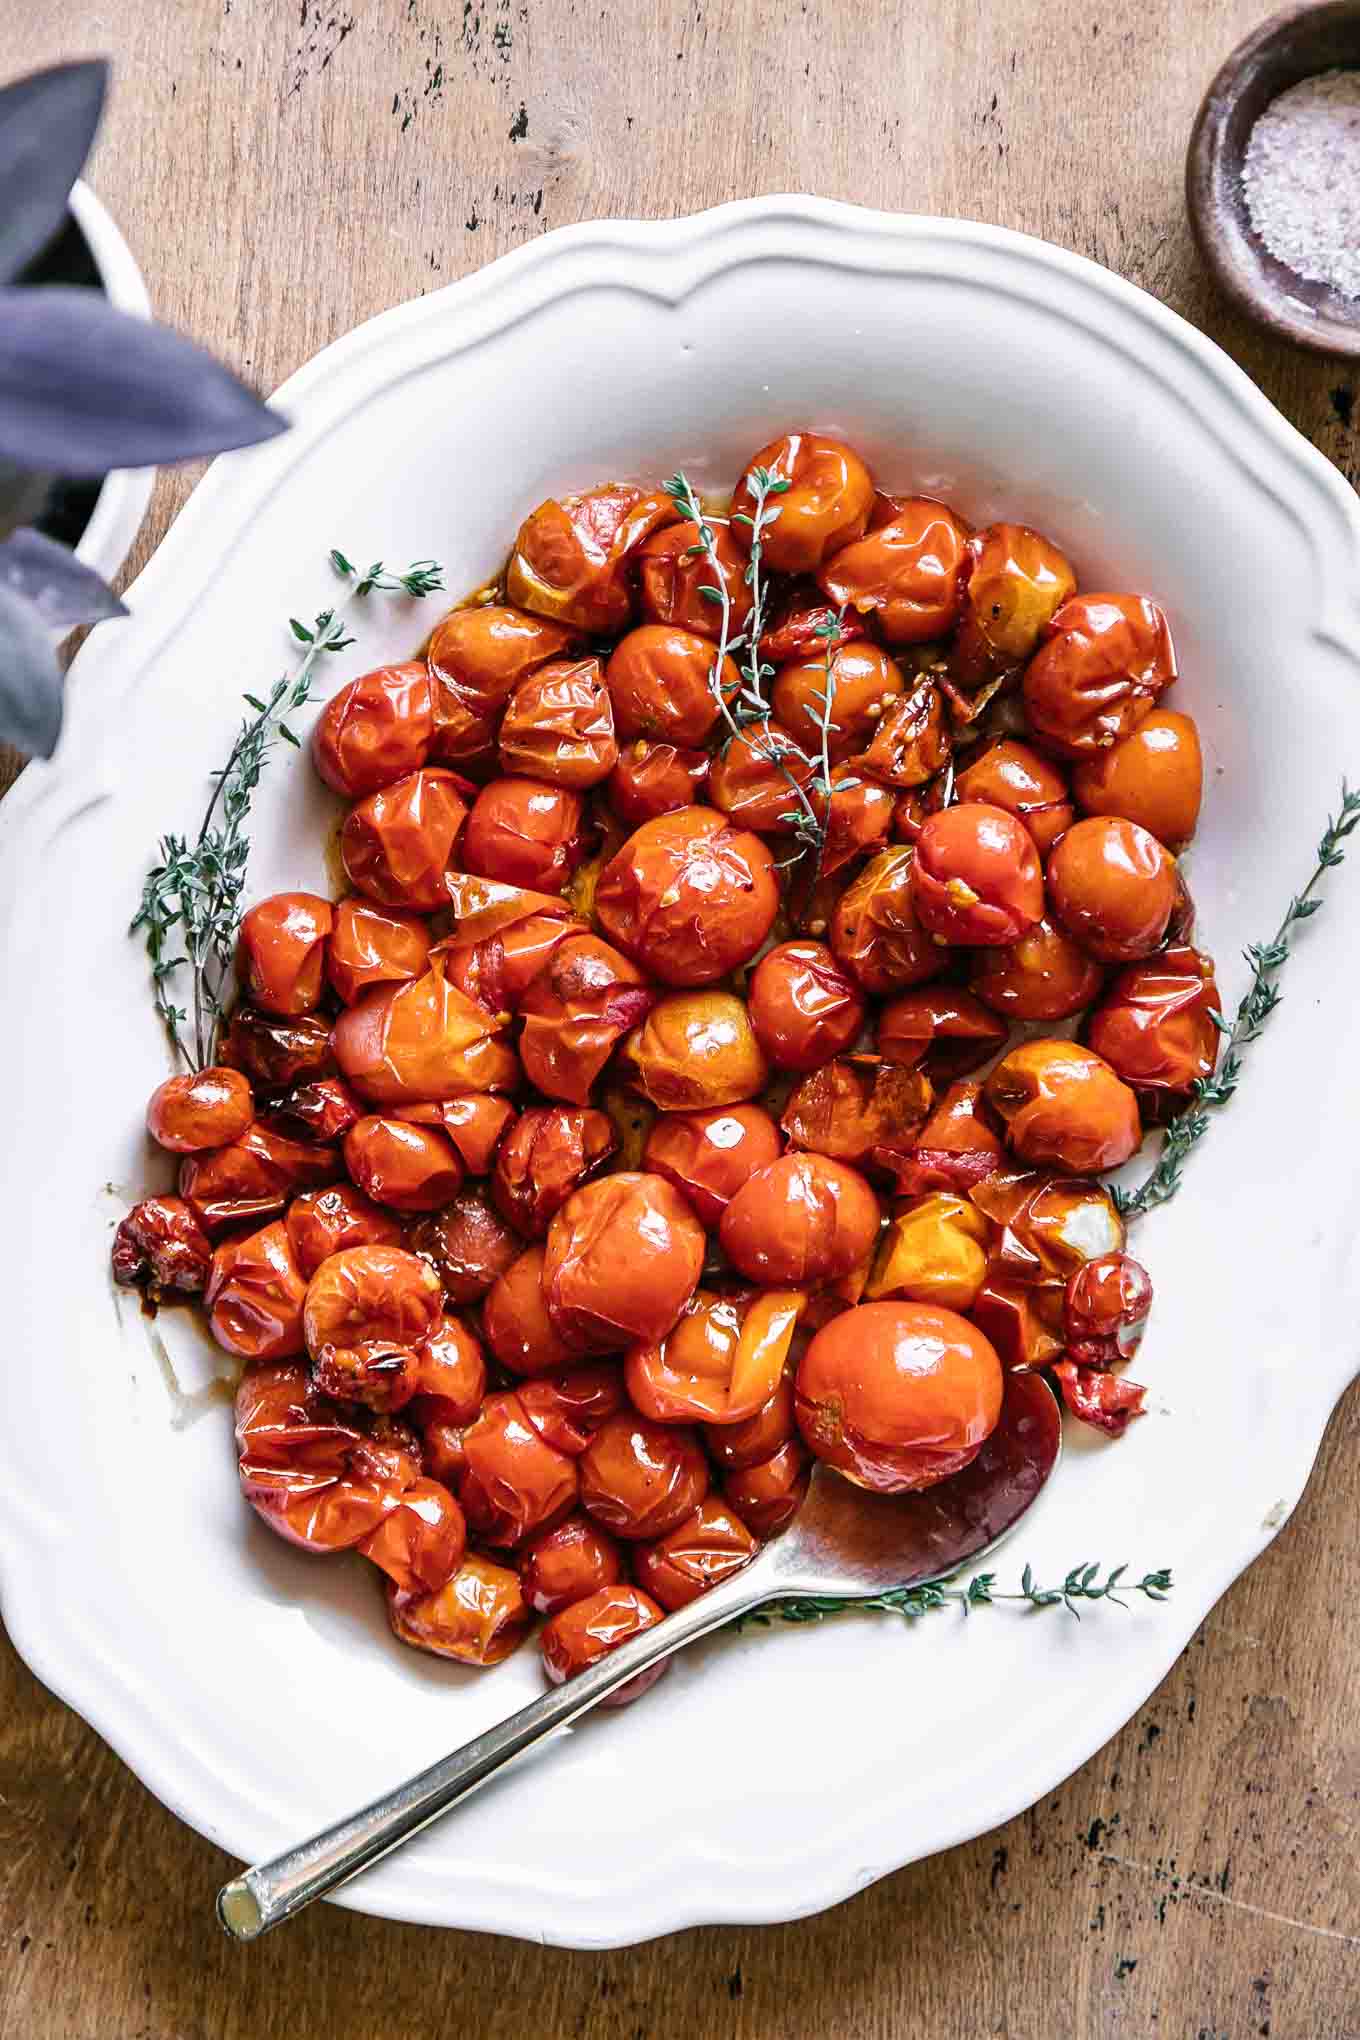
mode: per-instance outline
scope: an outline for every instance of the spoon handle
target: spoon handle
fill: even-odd
[[[217,1898],[217,1914],[226,1932],[239,1941],[250,1941],[342,1885],[412,1837],[557,1730],[574,1721],[628,1681],[691,1642],[778,1595],[771,1579],[740,1573],[616,1649],[602,1659],[352,1815],[224,1885]]]

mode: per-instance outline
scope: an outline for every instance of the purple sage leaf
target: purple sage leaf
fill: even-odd
[[[95,571],[78,560],[72,552],[33,528],[22,528],[0,544],[0,590],[7,590],[27,603],[50,631],[61,632],[128,613],[124,604]]]
[[[0,739],[31,755],[51,756],[61,729],[63,677],[56,654],[53,634],[34,607],[8,588],[0,586]]]
[[[287,420],[269,408],[211,355],[167,328],[114,309],[96,291],[54,286],[0,289],[0,454],[21,465],[78,477],[100,476],[111,469],[184,460],[258,442],[287,429]]]
[[[65,213],[69,193],[88,155],[100,118],[108,83],[108,65],[101,60],[56,66],[13,82],[0,93],[0,283],[14,277],[57,231]]]

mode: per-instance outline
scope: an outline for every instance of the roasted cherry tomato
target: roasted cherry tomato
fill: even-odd
[[[313,761],[323,781],[350,800],[358,799],[425,765],[434,734],[433,692],[427,663],[422,659],[399,665],[380,667],[348,683],[332,697],[314,726],[311,743]]]
[[[1070,1275],[1064,1293],[1064,1327],[1067,1357],[1080,1366],[1109,1367],[1131,1359],[1141,1342],[1153,1300],[1152,1281],[1141,1264],[1120,1250],[1088,1259]]]
[[[331,1183],[343,1173],[337,1149],[297,1141],[257,1120],[237,1140],[221,1148],[185,1156],[179,1168],[179,1189],[201,1226],[212,1235],[227,1226],[245,1224],[281,1213],[292,1192]]]
[[[457,1309],[481,1300],[522,1251],[522,1241],[478,1192],[463,1191],[441,1209],[412,1226],[409,1237],[411,1248],[429,1259],[442,1282],[446,1302]]]
[[[1130,966],[1116,976],[1099,1006],[1091,1013],[1085,1030],[1087,1042],[1136,1092],[1175,1100],[1187,1094],[1195,1082],[1210,1077],[1217,1062],[1220,1032],[1215,1016],[1219,1011],[1219,999],[1211,960],[1191,947],[1177,946],[1148,961]]]
[[[1133,961],[1149,955],[1161,945],[1178,898],[1175,863],[1159,840],[1137,824],[1112,816],[1092,816],[1075,823],[1056,844],[1048,861],[1047,886],[1053,913],[1064,929],[1101,962]]]
[[[246,1368],[237,1391],[234,1415],[241,1493],[273,1531],[302,1548],[321,1553],[352,1547],[371,1533],[421,1475],[417,1439],[399,1420],[371,1417],[357,1409],[342,1410],[317,1390],[304,1365],[257,1362]]]
[[[835,604],[872,616],[889,644],[911,644],[942,637],[954,626],[961,605],[967,529],[947,506],[928,497],[877,497],[865,536],[839,550],[818,576],[820,585]]]
[[[608,1420],[597,1432],[579,1463],[581,1502],[589,1516],[617,1536],[631,1541],[661,1537],[691,1514],[704,1497],[709,1485],[708,1465],[696,1433],[687,1426],[659,1424],[627,1410]]]
[[[434,733],[431,757],[484,778],[494,766],[497,731],[502,711],[520,681],[550,659],[557,659],[574,649],[579,635],[570,628],[511,607],[495,605],[455,610],[438,625],[430,641],[427,655],[433,689]]]
[[[971,983],[976,998],[1009,1021],[1062,1020],[1083,1010],[1099,992],[1104,974],[1086,950],[1047,915],[1011,946],[980,950],[974,958]]]
[[[383,906],[427,912],[449,904],[447,878],[468,811],[461,792],[465,783],[447,769],[431,768],[411,773],[355,804],[346,819],[340,835],[340,857],[348,879],[359,892]]]
[[[1092,1180],[1058,1180],[1043,1172],[1021,1173],[999,1172],[971,1190],[972,1203],[998,1230],[990,1255],[989,1273],[1027,1286],[1063,1287],[1073,1271],[1093,1256],[1122,1250],[1127,1230],[1105,1186]]]
[[[328,1076],[295,1086],[265,1102],[268,1125],[291,1138],[319,1144],[333,1143],[341,1138],[364,1114],[364,1107],[349,1086],[340,1077]]]
[[[661,981],[678,986],[710,984],[753,957],[766,938],[778,908],[779,892],[771,854],[757,835],[733,827],[721,813],[696,806],[660,817],[636,830],[605,869],[596,891],[595,910],[604,934]]]
[[[304,1312],[304,1338],[314,1362],[327,1348],[375,1344],[414,1348],[431,1334],[441,1318],[442,1293],[437,1275],[427,1262],[401,1248],[376,1243],[343,1249],[326,1258],[307,1284]]]
[[[250,909],[242,919],[238,942],[238,968],[251,1000],[265,1010],[288,1018],[309,1014],[321,1000],[326,942],[332,928],[333,912],[330,902],[308,893],[290,892],[271,896]]]
[[[527,610],[574,626],[593,636],[615,637],[633,621],[632,572],[640,547],[655,530],[676,521],[675,507],[665,493],[648,493],[633,485],[613,484],[542,504],[520,525],[505,582],[510,599]]]
[[[437,1126],[450,1138],[469,1174],[482,1177],[490,1173],[501,1138],[518,1115],[508,1099],[488,1094],[471,1093],[438,1101],[397,1106],[390,1115],[412,1123]]]
[[[359,1121],[346,1137],[344,1145],[346,1165],[355,1182],[375,1202],[406,1213],[438,1210],[460,1191],[464,1178],[463,1165],[451,1141],[440,1130],[389,1117],[370,1116]]]
[[[783,667],[773,680],[771,700],[777,721],[803,749],[816,756],[822,750],[824,705],[829,673],[833,699],[827,733],[827,750],[833,762],[842,762],[863,751],[873,738],[880,720],[905,693],[906,682],[900,665],[879,647],[866,641],[849,641],[816,656]]]
[[[276,1016],[241,1000],[233,1010],[219,1060],[243,1071],[263,1090],[271,1090],[334,1071],[330,1024],[312,1014],[292,1019]]]
[[[854,612],[841,612],[827,603],[817,582],[809,576],[775,583],[766,612],[766,626],[759,643],[760,660],[776,668],[824,652],[828,641],[863,638],[869,635],[865,622]]]
[[[752,606],[752,596],[745,579],[746,558],[735,542],[727,519],[707,518],[717,564],[702,542],[698,524],[689,520],[654,532],[639,549],[639,587],[643,615],[652,623],[673,626],[715,639],[722,623],[722,604],[703,593],[704,588],[725,588],[728,600],[728,627],[732,636],[744,631]]]
[[[1074,820],[1074,810],[1066,781],[1059,767],[1024,743],[1005,737],[991,744],[957,775],[956,789],[960,802],[981,803],[1010,812],[1027,827],[1041,856],[1045,858],[1056,840]]]
[[[469,814],[462,844],[462,860],[468,872],[543,892],[560,891],[582,860],[587,848],[583,804],[579,794],[529,778],[498,778],[482,788]]]
[[[643,1156],[644,1169],[662,1176],[680,1191],[705,1226],[716,1227],[732,1198],[756,1170],[778,1159],[781,1149],[778,1129],[769,1114],[754,1104],[739,1103],[714,1110],[663,1112],[648,1135]]]
[[[838,900],[830,923],[829,942],[835,955],[867,993],[881,997],[937,976],[947,959],[917,919],[912,886],[913,850],[903,845],[877,852],[845,889]]]
[[[865,1179],[851,1168],[816,1153],[793,1153],[756,1172],[733,1198],[722,1219],[720,1232],[723,1249],[736,1268],[751,1281],[772,1285],[804,1286],[831,1283],[850,1273],[870,1253],[880,1226],[879,1202]]]
[[[500,1145],[491,1184],[492,1197],[499,1212],[527,1238],[540,1238],[547,1234],[549,1222],[575,1189],[603,1166],[617,1147],[617,1136],[607,1116],[594,1109],[560,1107],[527,1107]]]
[[[1007,1039],[1007,1028],[970,993],[949,985],[934,984],[906,991],[883,1008],[878,1018],[877,1043],[880,1054],[890,1062],[922,1066],[933,1081],[946,1082],[965,1075],[988,1060]]]
[[[449,980],[488,1014],[517,1014],[531,985],[548,963],[558,945],[585,932],[581,923],[573,919],[565,903],[543,894],[514,890],[523,910],[483,936],[470,936],[461,916],[456,933],[431,953],[441,958]],[[468,885],[482,883],[469,877]],[[542,903],[531,910],[531,902]]]
[[[763,957],[753,971],[748,988],[749,1019],[762,1049],[778,1069],[802,1072],[815,1069],[853,1045],[865,1022],[866,1004],[858,988],[825,945],[811,941],[793,941],[778,945]]]
[[[526,1550],[520,1568],[521,1585],[527,1602],[537,1613],[552,1617],[602,1588],[620,1585],[626,1576],[622,1549],[614,1538],[582,1514],[573,1514],[550,1530],[536,1537]]]
[[[583,1453],[602,1424],[628,1406],[621,1365],[612,1360],[574,1367],[563,1373],[520,1380],[517,1391],[526,1416],[545,1441],[574,1459]]]
[[[1044,908],[1043,874],[1032,837],[1012,813],[982,802],[966,802],[944,809],[926,822],[915,847],[912,874],[912,901],[920,924],[942,943],[1001,947],[1015,942],[1041,919]]]
[[[630,828],[705,800],[711,761],[708,751],[678,747],[674,744],[640,738],[624,748],[606,786],[607,799],[614,814]]]
[[[789,733],[776,724],[765,722],[753,725],[725,743],[713,760],[708,779],[708,796],[713,805],[737,825],[758,834],[784,834],[790,831],[799,808],[798,788],[808,789],[815,772],[811,761]]]
[[[803,1078],[789,1096],[780,1124],[791,1145],[857,1167],[868,1165],[891,1166],[892,1154],[912,1144],[928,1112],[932,1097],[932,1085],[920,1071],[868,1055],[836,1059]]]
[[[1000,1413],[1003,1386],[1000,1360],[991,1344],[973,1325],[953,1311],[917,1302],[872,1302],[843,1313],[817,1333],[799,1364],[796,1387],[797,1419],[809,1449],[858,1484],[882,1492],[914,1491],[931,1486],[968,1465],[995,1427]]]
[[[989,1229],[985,1216],[966,1198],[946,1191],[931,1191],[911,1200],[889,1223],[864,1292],[867,1300],[900,1299],[933,1304],[957,1312],[969,1312],[987,1272]]]
[[[1081,758],[1073,773],[1073,791],[1082,810],[1089,815],[1117,815],[1144,828],[1172,850],[1181,849],[1194,833],[1202,799],[1203,765],[1198,729],[1191,716],[1156,708],[1118,742],[1094,756]]]
[[[1029,526],[1002,523],[989,526],[968,542],[971,561],[964,604],[952,661],[964,686],[973,686],[1014,668],[1029,658],[1058,609],[1073,595],[1076,583],[1072,565],[1057,547]],[[993,800],[994,795],[978,791],[965,797]]]
[[[527,1249],[498,1277],[485,1298],[482,1320],[485,1337],[499,1363],[511,1373],[525,1377],[556,1373],[571,1368],[578,1356],[555,1328],[549,1316],[543,1286],[545,1256],[543,1247],[536,1245]]]
[[[716,1496],[708,1495],[693,1514],[663,1538],[638,1548],[634,1564],[640,1583],[667,1612],[676,1611],[742,1569],[757,1552],[758,1543],[739,1516]]]
[[[797,1438],[792,1373],[785,1371],[765,1405],[752,1416],[739,1422],[704,1426],[703,1435],[710,1454],[723,1474],[748,1468],[768,1459],[783,1446]]]
[[[780,1445],[769,1457],[726,1473],[723,1482],[723,1495],[731,1508],[757,1538],[767,1539],[780,1533],[792,1520],[806,1495],[810,1466],[809,1456],[799,1437]]]
[[[1070,1041],[1044,1039],[1027,1042],[1009,1053],[986,1080],[985,1097],[1004,1122],[1009,1145],[1024,1161],[1075,1174],[1097,1173],[1120,1166],[1136,1151],[1142,1137],[1135,1094],[1100,1056]]]
[[[690,747],[704,744],[719,717],[714,646],[707,637],[668,624],[645,624],[623,636],[609,659],[605,677],[613,706],[615,727],[620,740],[659,739]],[[724,660],[720,683],[725,696],[735,696],[742,682],[731,658]]]
[[[562,1610],[547,1622],[539,1638],[545,1672],[551,1683],[562,1684],[663,1619],[664,1611],[649,1594],[628,1585],[606,1586]],[[665,1658],[622,1684],[600,1704],[617,1708],[642,1696],[670,1666]]]
[[[769,1401],[783,1375],[805,1296],[799,1289],[721,1296],[701,1289],[693,1296],[679,1320],[662,1341],[632,1346],[625,1361],[625,1379],[632,1402],[646,1416],[658,1422],[735,1423],[754,1416]]]
[[[466,1526],[462,1511],[450,1492],[441,1484],[423,1476],[408,1487],[395,1506],[357,1548],[385,1572],[398,1590],[412,1594],[435,1593],[445,1585],[462,1564],[466,1543]]]
[[[1026,717],[1033,732],[1060,753],[1077,758],[1098,752],[1128,735],[1154,707],[1159,696],[1176,678],[1175,654],[1166,617],[1156,604],[1141,596],[1093,593],[1067,600],[1052,618],[1049,637],[1027,666],[1022,687]]]
[[[225,1242],[215,1250],[204,1296],[212,1336],[229,1352],[253,1360],[281,1360],[301,1352],[304,1346],[303,1309],[307,1286],[294,1258],[285,1225],[275,1222],[254,1233]]]
[[[490,1012],[450,982],[443,956],[435,953],[428,971],[412,982],[373,987],[341,1015],[334,1030],[334,1051],[344,1076],[364,1098],[376,1104],[404,1106],[453,1098],[463,1092],[513,1088],[520,1072],[517,1057],[500,1034],[512,1016]]]
[[[512,1548],[564,1518],[576,1504],[578,1483],[575,1461],[548,1444],[529,1420],[514,1392],[488,1395],[477,1418],[463,1433],[465,1468],[457,1493],[473,1535],[495,1546]]]
[[[307,1282],[327,1258],[347,1248],[372,1245],[399,1246],[402,1236],[400,1223],[348,1183],[338,1183],[326,1189],[306,1191],[294,1198],[288,1207],[285,1222],[294,1257]]]
[[[1106,1370],[1080,1367],[1068,1358],[1054,1362],[1053,1371],[1065,1406],[1075,1417],[1112,1437],[1121,1436],[1131,1418],[1144,1413],[1145,1387],[1125,1378],[1120,1378]]]
[[[147,1288],[154,1297],[162,1293],[195,1294],[205,1288],[211,1264],[213,1249],[188,1204],[177,1196],[154,1196],[140,1201],[117,1227],[111,1258],[114,1279],[123,1286]]]
[[[1051,1365],[1062,1353],[1062,1289],[1024,1284],[990,1271],[976,1296],[971,1311],[972,1320],[992,1342],[1006,1372],[1031,1371]]]
[[[255,1116],[250,1083],[241,1072],[227,1067],[212,1066],[196,1072],[171,1077],[158,1086],[147,1106],[147,1129],[159,1145],[177,1154],[227,1145],[245,1132]]]
[[[417,1375],[417,1360],[413,1351],[381,1341],[365,1341],[349,1346],[325,1346],[313,1360],[313,1380],[323,1393],[347,1405],[356,1403],[376,1412],[392,1412],[406,1408],[414,1394]]]
[[[517,1573],[478,1554],[468,1553],[451,1579],[435,1593],[405,1594],[393,1583],[388,1590],[389,1620],[397,1639],[431,1653],[481,1667],[501,1663],[524,1641],[533,1623],[533,1614],[523,1598]]]
[[[450,1424],[438,1419],[430,1419],[418,1424],[422,1466],[424,1474],[454,1491],[466,1467],[462,1443],[464,1426]],[[417,1423],[409,1405],[402,1420]]]
[[[832,768],[832,795],[828,806],[821,794],[814,794],[812,802],[817,817],[825,821],[825,835],[822,859],[822,877],[825,882],[854,859],[871,853],[888,840],[896,802],[892,790],[863,775],[854,761]]]
[[[546,1097],[581,1105],[588,1104],[591,1088],[618,1041],[648,1013],[657,996],[629,958],[590,934],[570,935],[553,946],[542,969],[522,996],[520,1010],[524,1022],[518,1050],[527,1080]]]
[[[768,495],[760,534],[765,565],[776,573],[813,574],[840,549],[864,533],[874,502],[873,482],[861,459],[842,442],[814,433],[796,431],[769,443],[752,458],[733,495],[730,515],[732,535],[745,552],[750,550],[759,473],[762,469],[786,487]]]
[[[927,679],[922,679],[893,701],[877,721],[857,762],[862,772],[892,787],[910,790],[924,785],[946,766],[953,748],[940,691]]]
[[[754,1013],[735,994],[699,988],[661,996],[639,1028],[628,1039],[623,1051],[629,1072],[644,1096],[663,1112],[705,1110],[733,1105],[757,1095],[768,1081],[769,1067],[753,1026]]]
[[[935,1188],[967,1190],[1005,1164],[1004,1146],[990,1118],[980,1081],[960,1080],[950,1086],[920,1131],[913,1145],[901,1155],[881,1153],[878,1160],[892,1168],[900,1190],[911,1196]]]
[[[417,1366],[415,1395],[407,1416],[422,1428],[433,1422],[464,1427],[474,1419],[484,1399],[487,1377],[486,1363],[479,1342],[459,1319],[442,1316],[414,1349]]]
[[[607,1351],[621,1349],[640,1339],[658,1340],[673,1326],[697,1285],[705,1251],[703,1228],[678,1192],[662,1177],[624,1170],[577,1189],[554,1218],[548,1232],[542,1285],[551,1322],[561,1338],[576,1350]]]
[[[549,662],[517,685],[500,725],[499,754],[502,771],[581,792],[608,777],[619,757],[611,701],[600,660],[591,656],[578,659]]]

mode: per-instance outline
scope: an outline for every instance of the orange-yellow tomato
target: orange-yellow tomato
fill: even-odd
[[[903,1298],[968,1313],[987,1272],[989,1230],[985,1218],[970,1201],[949,1192],[933,1191],[912,1200],[888,1225],[863,1294],[869,1300]]]
[[[865,530],[874,500],[873,482],[862,460],[842,442],[813,432],[789,433],[761,448],[747,467],[732,498],[730,530],[744,551],[750,548],[756,504],[755,471],[762,469],[786,487],[767,497],[767,510],[778,514],[762,525],[761,538],[766,566],[776,573],[809,574]]]
[[[760,1094],[769,1078],[769,1066],[753,1025],[754,1012],[733,994],[708,988],[670,993],[659,999],[622,1050],[632,1078],[649,1102],[664,1112],[709,1110],[736,1104]]]
[[[680,1319],[662,1341],[633,1346],[625,1359],[625,1379],[632,1402],[646,1416],[663,1423],[693,1422],[736,1423],[754,1416],[767,1404],[782,1378],[805,1295],[801,1290],[770,1290],[739,1296],[721,1296],[700,1290],[692,1297]]]
[[[1159,708],[1146,715],[1126,737],[1093,757],[1080,759],[1073,773],[1073,790],[1080,806],[1087,815],[1116,815],[1141,826],[1173,851],[1185,846],[1195,831],[1202,799],[1203,763],[1197,726],[1190,716]]]
[[[678,520],[670,497],[629,484],[611,484],[543,503],[521,524],[507,570],[506,589],[513,604],[577,628],[593,636],[615,637],[633,620],[632,569],[641,546],[656,529]]]
[[[1065,555],[1040,533],[1024,525],[1003,523],[990,526],[968,542],[972,563],[953,659],[963,684],[971,686],[1013,668],[1030,657],[1054,614],[1075,593],[1075,574]]]
[[[525,1640],[533,1623],[533,1612],[524,1600],[517,1572],[478,1554],[468,1553],[450,1580],[436,1592],[406,1593],[393,1580],[388,1589],[389,1621],[398,1639],[415,1647],[471,1665],[488,1666],[502,1662]]]
[[[1074,1174],[1092,1174],[1121,1166],[1136,1150],[1142,1137],[1136,1095],[1101,1057],[1067,1040],[1042,1039],[1024,1043],[1003,1058],[986,1082],[985,1097],[1004,1123],[1009,1146],[1025,1161]]]
[[[819,584],[834,603],[874,617],[888,644],[911,644],[945,636],[959,615],[967,529],[946,504],[925,497],[878,497],[865,536],[839,550],[819,575]]]

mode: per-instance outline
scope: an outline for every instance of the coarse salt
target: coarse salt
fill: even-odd
[[[1304,279],[1329,285],[1348,297],[1360,297],[1360,69],[1336,69],[1309,77],[1279,95],[1256,120],[1249,138],[1241,177],[1251,223],[1270,253]]]

